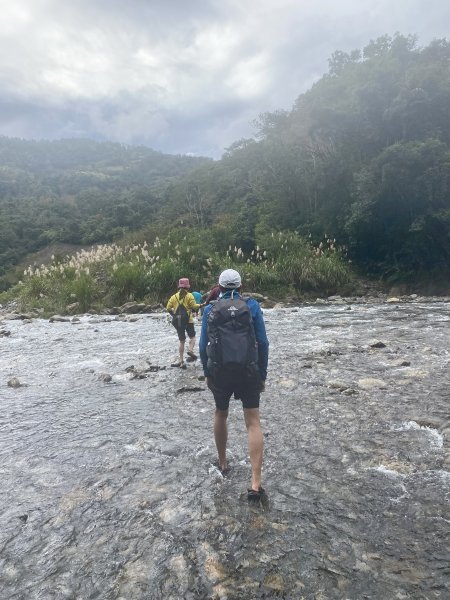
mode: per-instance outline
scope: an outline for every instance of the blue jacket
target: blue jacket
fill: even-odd
[[[249,308],[253,319],[255,334],[258,346],[258,369],[262,379],[265,380],[267,376],[268,355],[269,343],[266,333],[265,325],[261,309],[257,301],[251,298],[246,302]],[[201,361],[203,366],[204,374],[208,376],[207,367],[207,354],[206,350],[208,342],[207,329],[208,315],[212,308],[212,305],[207,305],[204,309],[199,347]],[[225,298],[231,297],[231,291],[225,293],[220,297]],[[233,295],[241,299],[241,295],[234,291]]]

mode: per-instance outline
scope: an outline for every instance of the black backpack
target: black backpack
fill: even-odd
[[[179,303],[177,308],[172,318],[172,325],[178,330],[184,330],[189,322],[189,315],[186,308],[182,302],[180,298],[177,299]]]
[[[208,337],[207,350],[208,361],[207,365],[208,369],[227,368],[242,370],[250,366],[256,365],[258,357],[257,345],[251,312],[246,302],[240,298],[221,298],[213,304],[207,318],[207,333]]]

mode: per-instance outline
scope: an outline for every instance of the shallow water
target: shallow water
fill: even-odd
[[[197,377],[203,373],[198,363],[183,371],[168,367],[176,355],[177,339],[162,315],[145,315],[130,323],[83,316],[80,324],[8,321],[2,325],[12,333],[1,339],[0,378],[2,410],[0,414],[0,599],[167,599],[238,598],[333,599],[448,598],[449,471],[450,307],[448,303],[400,305],[327,305],[265,311],[270,347],[269,376],[261,407],[265,444],[264,483],[271,501],[267,510],[249,508],[244,498],[250,473],[242,411],[238,400],[230,406],[229,451],[231,474],[224,480],[214,466],[215,452],[212,434],[213,401],[210,393]],[[133,380],[126,367],[144,368],[148,362],[167,368]],[[14,376],[24,385],[16,390],[6,384]],[[374,340],[383,341],[385,348],[370,348]],[[188,387],[205,388],[201,391],[177,391]]]

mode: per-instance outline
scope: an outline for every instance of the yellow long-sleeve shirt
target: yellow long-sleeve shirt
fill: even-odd
[[[195,299],[192,293],[189,292],[180,300],[179,292],[178,292],[172,296],[171,296],[167,304],[166,309],[173,314],[178,307],[180,303],[184,305],[186,309],[189,316],[189,323],[194,323],[192,314],[192,310],[196,311],[200,309],[200,305],[196,303]]]

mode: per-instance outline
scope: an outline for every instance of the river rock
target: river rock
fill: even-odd
[[[101,373],[99,374],[98,375],[98,379],[106,383],[110,383],[112,381],[112,377],[110,374],[106,373]]]
[[[396,303],[400,302],[400,299],[397,297],[391,297],[386,299],[386,303]]]
[[[421,427],[425,427],[438,430],[442,428],[445,423],[446,422],[442,419],[434,417],[422,416],[414,416],[411,420],[417,423]]]
[[[80,305],[79,302],[75,302],[66,306],[66,312],[69,314],[74,314],[78,312],[79,310]]]
[[[120,313],[120,308],[118,307],[113,307],[109,308],[105,308],[102,312],[106,315],[119,315]]]
[[[15,312],[11,312],[13,313],[7,313],[4,317],[5,320],[21,320],[23,317],[24,316]]]
[[[378,388],[383,389],[387,388],[387,386],[386,382],[380,379],[372,378],[362,378],[357,381],[359,387],[362,389],[371,390],[369,389]]]
[[[327,386],[332,389],[336,389],[340,391],[343,391],[349,389],[350,387],[348,384],[342,381],[334,380],[327,382]]]
[[[147,305],[144,303],[130,302],[128,302],[121,306],[119,310],[120,310],[121,314],[137,314],[143,312]]]
[[[22,386],[22,385],[18,378],[14,377],[7,382],[8,387],[14,388],[18,388]]]
[[[411,364],[411,362],[407,360],[401,359],[395,359],[397,360],[393,360],[391,364],[394,367],[409,367]]]
[[[348,396],[358,394],[358,391],[353,388],[350,388],[349,386],[349,388],[342,390],[342,394],[343,394]]]
[[[295,381],[291,379],[286,379],[284,378],[279,380],[278,384],[283,387],[289,389],[294,389],[297,385]]]
[[[0,337],[7,337],[11,335],[11,332],[9,330],[5,330],[4,329],[0,330]]]
[[[191,392],[198,392],[205,391],[205,387],[195,386],[186,385],[181,387],[176,390],[177,394]]]
[[[369,344],[371,348],[375,348],[376,349],[381,348],[385,348],[386,346],[387,345],[383,342],[378,340],[375,340]]]
[[[428,373],[421,369],[408,368],[410,369],[405,369],[404,374],[409,378],[418,379],[422,379],[426,377]]]
[[[132,375],[131,379],[142,379],[147,378],[149,373],[151,373],[166,369],[166,366],[153,365],[149,363],[147,365],[142,365],[138,366],[132,365],[129,366],[124,370]]]
[[[70,319],[66,317],[59,315],[54,315],[49,318],[49,322],[51,323],[58,322],[70,322]]]

